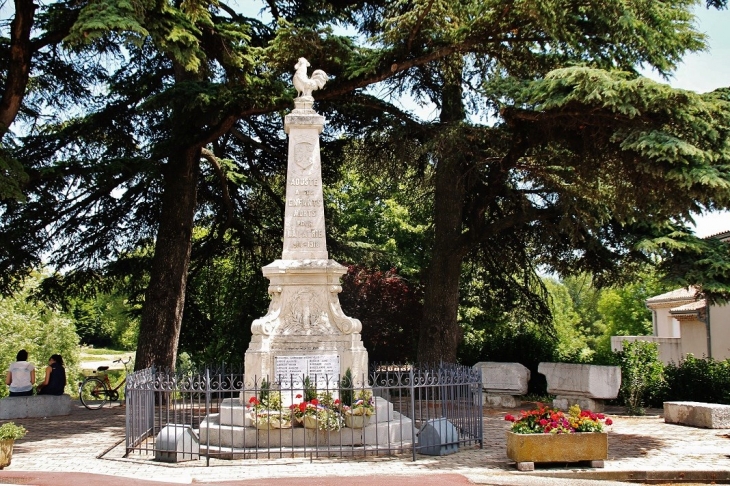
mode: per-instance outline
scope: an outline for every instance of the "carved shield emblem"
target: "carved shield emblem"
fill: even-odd
[[[294,154],[295,162],[300,169],[304,170],[308,170],[312,166],[314,162],[313,158],[314,154],[314,147],[311,143],[305,142],[300,143],[296,144]]]

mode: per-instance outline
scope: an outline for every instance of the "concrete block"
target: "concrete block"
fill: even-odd
[[[14,397],[7,397],[0,400],[0,419],[5,420],[23,418],[38,418],[52,416],[58,416],[69,415],[71,412],[71,399],[69,395],[34,395],[36,396]]]
[[[505,395],[523,395],[527,393],[530,376],[530,372],[528,368],[519,363],[493,362],[479,362],[472,367],[481,369],[483,390],[489,393]]]
[[[700,402],[686,402],[677,401],[663,403],[665,422],[712,429],[726,429],[730,428],[730,405],[706,403]]]

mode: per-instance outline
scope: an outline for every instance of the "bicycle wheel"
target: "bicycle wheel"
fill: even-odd
[[[85,407],[92,410],[101,408],[108,401],[109,392],[104,382],[96,377],[88,377],[79,385],[79,396],[80,400]]]

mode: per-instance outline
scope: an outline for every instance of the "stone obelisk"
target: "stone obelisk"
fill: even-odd
[[[313,102],[312,91],[321,88],[328,78],[322,70],[313,71],[311,79],[307,77],[308,61],[300,57],[293,82],[300,95],[294,101],[295,109],[285,117],[284,128],[289,137],[283,248],[282,257],[261,269],[270,282],[268,290],[271,300],[267,315],[252,322],[252,336],[244,361],[247,388],[260,385],[262,378],[280,388],[300,388],[301,384],[289,383],[292,376],[308,376],[320,388],[336,386],[336,380],[349,368],[356,383],[360,385],[368,370],[368,357],[360,336],[361,324],[359,320],[346,316],[340,306],[338,295],[341,290],[340,279],[347,269],[328,257],[324,216],[319,137],[326,120],[312,109]]]

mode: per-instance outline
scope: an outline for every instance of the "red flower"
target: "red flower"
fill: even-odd
[[[504,418],[506,421],[515,422],[517,419],[513,416],[510,414],[506,414]]]
[[[296,397],[297,399],[301,399],[302,397],[302,395],[301,394],[297,394]]]
[[[249,404],[254,405],[254,406],[259,404],[259,400],[254,396],[249,399]]]
[[[338,405],[340,404],[340,400],[339,399],[335,399],[334,401],[334,405]]]
[[[319,404],[318,400],[315,398],[311,400],[310,403],[315,406]]]
[[[612,425],[613,422],[612,421],[610,418],[606,418],[608,419],[605,419],[605,424],[609,426]]]
[[[306,402],[303,402],[299,404],[298,407],[301,412],[304,412],[306,410],[307,404]]]

